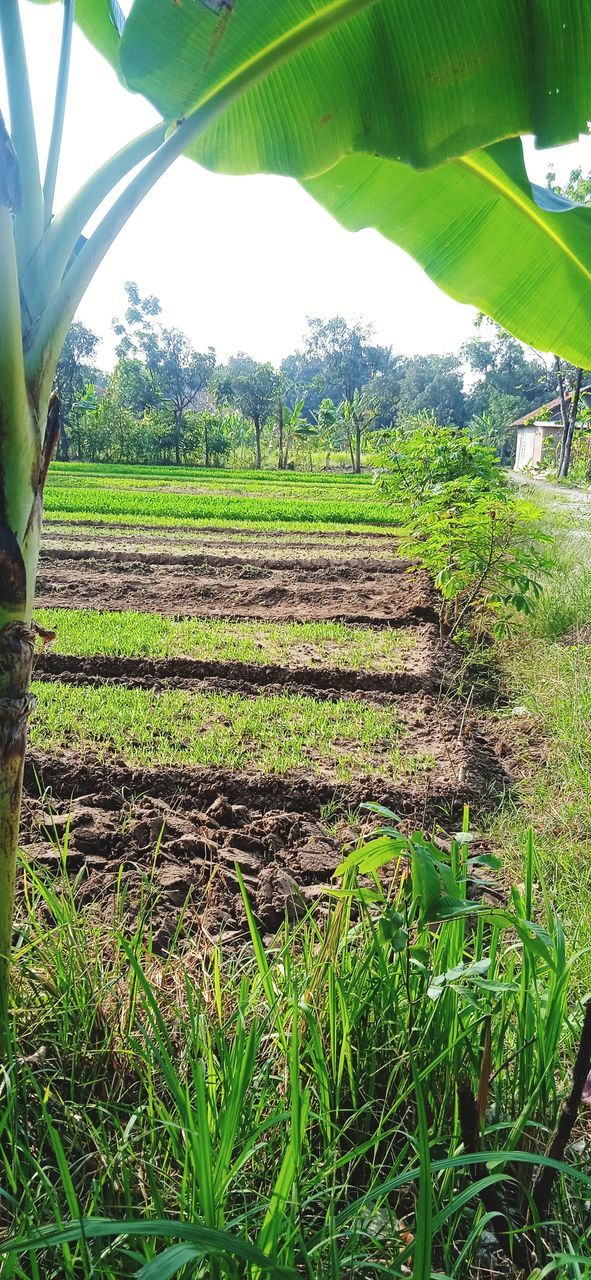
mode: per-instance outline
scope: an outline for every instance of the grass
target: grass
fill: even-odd
[[[517,895],[512,915],[485,908],[474,928],[461,915],[432,924],[417,868],[433,855],[425,844],[399,848],[391,840],[386,855],[409,863],[413,882],[400,875],[368,897],[357,876],[370,850],[352,855],[344,875],[345,896],[319,905],[298,923],[286,923],[266,952],[245,898],[250,933],[241,950],[202,952],[196,939],[162,959],[152,954],[151,937],[160,916],[146,881],[145,910],[130,929],[123,879],[110,925],[77,904],[68,881],[42,881],[26,866],[13,973],[13,1066],[2,1075],[3,1280],[167,1280],[258,1280],[264,1273],[315,1280],[399,1280],[411,1270],[419,1280],[434,1274],[458,1280],[487,1268],[483,1234],[493,1226],[480,1196],[502,1186],[510,1228],[522,1226],[526,1201],[519,1188],[530,1185],[567,1083],[562,1065],[579,1033],[580,1010],[568,1006],[569,960],[559,926],[550,912],[536,941],[523,922],[535,863],[528,857],[524,898]],[[573,1161],[562,1160],[543,1239],[548,1273],[588,1280],[590,1173],[588,1155]],[[490,1090],[480,1143],[488,1165],[465,1150],[457,1119],[457,1079],[479,1088],[485,1027]],[[445,883],[461,910],[468,867],[454,845]],[[437,914],[441,881],[430,908]]]
[[[429,757],[411,757],[403,747],[403,732],[394,710],[352,700],[322,701],[299,695],[244,697],[239,694],[164,692],[110,685],[80,687],[55,683],[36,683],[37,710],[31,724],[31,744],[49,750],[91,750],[102,757],[115,753],[134,765],[202,765],[283,773],[296,767],[344,781],[356,774],[389,778],[408,776],[428,766]]]
[[[162,615],[136,612],[102,612],[77,609],[40,609],[35,612],[36,621],[44,628],[57,631],[51,650],[61,653],[83,656],[102,654],[136,658],[172,658],[182,656],[201,660],[252,663],[279,663],[291,666],[322,666],[339,669],[373,672],[398,672],[404,668],[405,660],[417,642],[417,630],[392,628],[372,629],[337,623],[286,623],[234,622],[212,619],[190,619],[175,621]]]
[[[271,469],[247,469],[190,467],[79,463],[53,462],[51,476],[57,481],[73,477],[96,478],[98,482],[114,477],[128,480],[136,478],[140,482],[152,480],[173,483],[184,481],[215,484],[219,481],[239,484],[249,480],[265,486],[341,486],[363,487],[372,484],[372,476],[368,474],[357,475],[350,473],[279,471]]]
[[[518,723],[508,714],[504,731],[520,752],[523,778],[492,825],[496,837],[506,850],[511,850],[517,866],[519,846],[527,827],[533,824],[537,832],[539,858],[549,895],[563,918],[573,945],[585,950],[591,949],[591,680],[591,572],[588,555],[589,537],[584,516],[572,510],[558,514],[554,500],[545,500],[548,525],[554,529],[556,566],[530,618],[526,619],[517,636],[500,647],[498,656],[511,703],[525,708],[531,718],[521,721],[518,734],[512,726]],[[591,950],[587,953],[580,966],[581,984],[591,987]]]

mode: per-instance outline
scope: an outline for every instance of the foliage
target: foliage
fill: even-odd
[[[425,418],[407,423],[389,436],[383,457],[390,473],[386,483],[406,505],[406,517],[400,543],[403,552],[414,557],[429,573],[443,598],[442,621],[453,633],[463,627],[486,627],[491,620],[496,629],[507,629],[516,613],[529,613],[541,590],[541,575],[550,563],[545,547],[547,536],[541,531],[535,511],[518,502],[509,491],[495,451],[464,431],[440,426],[432,419]]]
[[[59,443],[60,456],[66,461],[69,457],[69,429],[73,407],[82,397],[88,384],[96,381],[96,368],[93,362],[99,342],[98,336],[80,322],[75,320],[70,326],[66,335],[56,370],[55,381],[60,401],[61,419],[61,435]]]
[[[488,1192],[502,1191],[509,1229],[523,1226],[524,1203],[555,1121],[580,1025],[580,1008],[568,991],[574,962],[567,953],[561,924],[547,908],[541,925],[528,920],[539,871],[532,846],[508,912],[467,898],[491,873],[491,856],[478,856],[466,831],[445,851],[424,835],[401,839],[395,816],[381,810],[382,833],[346,854],[341,877],[312,910],[297,904],[270,947],[263,944],[241,879],[242,917],[251,937],[234,952],[217,943],[210,958],[176,934],[164,958],[152,942],[162,918],[154,883],[147,878],[141,921],[130,929],[124,877],[109,924],[78,905],[67,879],[45,880],[26,867],[14,986],[14,1066],[2,1080],[7,1207],[0,1251],[10,1280],[44,1280],[189,1275],[240,1280],[262,1276],[255,1247],[286,1276],[304,1273],[312,1280],[369,1274],[402,1278],[423,1249],[429,1271],[460,1280],[483,1261],[483,1233],[506,1225],[484,1209]],[[562,1274],[586,1277],[572,1257],[589,1253],[588,1202],[591,1186],[588,1158],[560,1161],[544,1260]],[[458,1128],[456,1088],[462,1079],[481,1097],[481,1154],[467,1152]],[[375,869],[389,861],[395,874],[382,885]],[[68,834],[57,852],[68,867]],[[423,1107],[429,1123],[416,1126]]]
[[[175,463],[180,465],[187,411],[202,408],[200,395],[210,383],[216,367],[215,351],[211,346],[206,353],[196,352],[187,337],[178,329],[155,325],[153,318],[161,312],[159,300],[153,296],[142,298],[135,283],[130,282],[125,286],[129,302],[124,322],[115,321],[115,331],[121,337],[117,349],[119,358],[141,360],[145,366],[152,392],[152,405],[171,410]]]
[[[455,355],[416,355],[403,362],[400,368],[399,395],[397,411],[398,418],[412,417],[426,408],[440,421],[453,422],[460,426],[466,421],[466,402],[463,389],[460,360]]]
[[[256,455],[256,465],[259,469],[262,465],[261,441],[263,425],[270,414],[279,393],[279,377],[271,364],[258,362],[241,351],[230,358],[226,366],[218,371],[215,383],[217,396],[225,403],[238,409],[242,415],[252,421],[255,433]]]
[[[359,465],[369,462],[377,438],[373,432],[426,410],[442,421],[469,422],[470,432],[497,449],[504,463],[511,462],[514,452],[513,420],[557,393],[557,371],[536,353],[529,353],[497,325],[486,325],[489,336],[472,338],[457,356],[396,357],[385,348],[371,345],[371,330],[359,322],[351,325],[341,318],[310,320],[305,350],[285,358],[280,372],[239,352],[208,381],[208,408],[183,408],[184,397],[193,394],[186,370],[177,370],[180,382],[175,393],[171,368],[171,397],[163,395],[164,355],[168,339],[178,342],[178,356],[191,345],[176,329],[161,330],[161,342],[154,327],[154,315],[160,315],[160,302],[152,295],[144,299],[135,285],[127,285],[129,304],[124,323],[115,322],[120,340],[118,362],[112,373],[96,376],[105,413],[91,419],[75,412],[73,453],[78,460],[176,463],[175,412],[181,414],[180,462],[239,465],[257,453],[257,422],[262,461],[269,465],[276,450],[279,470],[301,466]],[[462,389],[462,359],[475,380],[469,393]],[[198,357],[197,383],[211,356]],[[562,362],[562,372],[567,388],[572,371]],[[476,322],[480,330],[486,318],[481,315]]]
[[[571,945],[578,949],[577,986],[582,993],[591,988],[591,914],[587,906],[591,897],[591,757],[589,746],[589,723],[591,715],[591,578],[589,551],[591,543],[591,506],[582,498],[571,504],[558,495],[550,495],[536,487],[534,493],[545,526],[554,533],[554,566],[544,581],[544,589],[531,614],[523,618],[518,629],[496,646],[494,657],[508,702],[499,712],[496,730],[518,763],[518,780],[508,804],[488,820],[488,832],[495,845],[504,847],[511,871],[520,876],[520,853],[527,828],[535,822],[539,864],[545,892],[562,917]],[[485,658],[490,670],[490,649]]]

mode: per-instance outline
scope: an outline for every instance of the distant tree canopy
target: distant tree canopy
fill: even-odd
[[[99,342],[98,336],[80,322],[75,320],[68,330],[57,366],[55,382],[60,401],[62,425],[59,446],[59,456],[64,460],[69,459],[69,432],[73,409],[76,402],[82,398],[88,385],[97,381],[98,372],[94,365],[94,359]]]
[[[142,298],[135,283],[130,282],[125,286],[128,299],[124,322],[114,321],[114,328],[120,340],[117,347],[119,357],[127,362],[131,360],[144,365],[146,388],[150,393],[143,408],[169,404],[171,411],[176,464],[181,463],[182,437],[188,410],[202,408],[198,396],[210,382],[216,366],[216,355],[212,346],[204,353],[195,351],[186,335],[176,328],[167,328],[153,320],[162,313],[160,302],[154,295]]]
[[[239,410],[242,415],[253,423],[256,448],[256,468],[262,467],[262,430],[274,407],[279,391],[280,382],[279,375],[270,363],[261,363],[241,352],[230,358],[226,365],[220,369],[216,378],[216,390],[218,398],[224,403]]]
[[[214,348],[196,352],[186,334],[162,323],[160,301],[153,295],[143,296],[135,283],[126,284],[127,305],[123,319],[114,321],[118,358],[111,375],[99,374],[93,364],[98,338],[78,322],[71,326],[58,369],[58,384],[66,430],[64,450],[91,460],[215,464],[236,460],[261,467],[265,458],[278,467],[348,465],[357,472],[380,432],[426,411],[442,424],[461,426],[497,449],[504,461],[510,462],[514,447],[513,420],[558,395],[559,373],[567,391],[577,371],[527,348],[485,317],[477,317],[474,334],[456,354],[401,355],[375,342],[371,326],[339,317],[310,317],[302,346],[282,361],[280,369],[239,351],[217,366]],[[88,384],[97,384],[98,396],[87,396]]]

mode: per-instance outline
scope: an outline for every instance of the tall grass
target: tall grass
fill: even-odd
[[[114,1280],[134,1276],[154,1280],[175,1276],[238,1280],[272,1275],[331,1280],[440,1275],[459,1278],[494,1263],[494,1231],[508,1242],[524,1223],[533,1172],[546,1147],[581,1021],[577,1009],[568,1007],[569,958],[560,924],[549,911],[544,928],[527,923],[537,868],[530,843],[523,893],[514,892],[511,912],[470,904],[463,895],[474,870],[469,843],[455,843],[449,859],[422,839],[399,842],[393,828],[344,862],[340,887],[298,922],[284,925],[271,946],[264,946],[244,893],[250,931],[242,949],[178,947],[163,961],[152,954],[151,933],[159,908],[148,900],[137,927],[127,928],[124,882],[110,922],[97,920],[96,909],[78,907],[68,882],[43,882],[27,867],[14,971],[13,1058],[2,1079],[3,1280]],[[534,1224],[529,1236],[549,1274],[589,1276],[584,1259],[591,1236],[585,1202],[591,1194],[591,1170],[567,1152],[560,1165],[549,1223]],[[457,1084],[469,1085],[482,1103],[481,1152],[467,1151],[459,1126]],[[374,870],[389,860],[394,873],[384,888]],[[490,1206],[490,1197],[502,1193],[505,1221]]]
[[[565,923],[571,942],[585,952],[580,968],[581,987],[591,987],[591,747],[591,587],[589,514],[576,509],[564,509],[542,495],[537,500],[546,507],[546,523],[555,531],[555,565],[532,612],[514,638],[499,646],[498,653],[509,700],[527,713],[517,720],[507,715],[505,733],[521,760],[519,781],[492,826],[493,833],[505,849],[515,868],[519,865],[519,848],[529,824],[536,827],[539,858],[548,890]]]

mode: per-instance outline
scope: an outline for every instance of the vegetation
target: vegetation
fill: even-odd
[[[557,1114],[557,1098],[581,1023],[567,991],[573,962],[552,912],[534,932],[528,921],[538,870],[530,844],[523,888],[507,912],[465,902],[466,885],[478,870],[468,842],[453,845],[450,859],[428,844],[401,842],[389,834],[345,860],[345,893],[284,926],[266,951],[250,913],[251,945],[240,954],[218,947],[206,966],[198,945],[176,943],[164,961],[151,951],[158,910],[149,881],[142,924],[128,935],[123,884],[109,923],[76,906],[67,881],[44,882],[25,866],[26,909],[15,959],[14,1069],[4,1075],[3,1159],[9,1210],[25,1228],[0,1240],[4,1273],[13,1280],[137,1276],[247,1277],[307,1274],[314,1280],[367,1274],[462,1277],[473,1266],[499,1265],[490,1233],[500,1195],[505,1206],[498,1237],[519,1262],[537,1253],[550,1272],[587,1277],[589,1169],[558,1158],[550,1201],[540,1221],[530,1189]],[[406,873],[385,890],[370,870],[369,887],[360,873],[389,858],[400,859]],[[469,1116],[477,1092],[482,1126],[476,1151],[470,1149]],[[530,1231],[522,1234],[530,1203]]]
[[[71,468],[53,472],[46,490],[45,507],[51,518],[119,520],[125,518],[139,522],[173,522],[214,521],[225,524],[242,521],[297,523],[392,525],[394,510],[377,492],[366,487],[351,491],[345,482],[341,498],[339,485],[319,483],[312,486],[284,485],[284,472],[274,478],[278,487],[275,495],[269,482],[258,485],[246,477],[238,486],[229,485],[227,494],[219,482],[212,490],[206,475],[202,493],[199,472],[192,472],[190,481],[168,487],[156,476],[138,472],[122,485],[118,478],[111,482],[104,478],[100,468],[81,477],[73,463]]]
[[[527,826],[534,823],[538,833],[538,851],[547,893],[560,913],[573,944],[581,953],[578,971],[581,986],[588,989],[591,979],[591,930],[587,905],[590,889],[591,795],[589,787],[589,717],[591,713],[591,575],[588,570],[586,549],[591,537],[591,515],[577,509],[571,511],[553,502],[543,508],[544,521],[555,530],[555,566],[531,614],[524,621],[514,637],[504,641],[499,654],[508,695],[513,705],[522,709],[522,718],[517,720],[507,711],[502,727],[517,756],[522,780],[492,826],[496,836],[510,852],[513,866],[519,865],[519,848]]]
[[[413,1280],[509,1265],[539,1275],[588,1276],[590,1175],[573,1163],[573,1128],[591,1061],[591,1012],[567,1005],[572,958],[528,839],[523,890],[513,886],[508,906],[488,906],[482,879],[497,861],[472,854],[468,829],[442,846],[425,833],[401,834],[395,814],[373,808],[384,825],[365,846],[353,845],[319,906],[264,948],[238,868],[235,873],[251,943],[228,957],[213,939],[155,957],[152,931],[157,841],[137,923],[127,916],[124,885],[111,923],[76,906],[75,886],[45,884],[29,869],[22,886],[13,989],[8,984],[21,790],[28,716],[39,699],[32,737],[50,753],[87,746],[134,761],[258,765],[276,773],[299,764],[328,777],[409,777],[430,765],[427,755],[409,756],[403,723],[389,704],[97,686],[30,685],[35,639],[32,616],[45,486],[59,434],[59,404],[52,390],[57,363],[79,303],[120,229],[174,160],[184,154],[222,171],[289,173],[350,229],[371,224],[410,251],[452,295],[477,304],[516,335],[582,368],[590,364],[591,209],[565,207],[561,196],[531,187],[519,138],[527,132],[545,145],[575,137],[590,116],[590,46],[571,14],[519,0],[512,8],[453,0],[443,19],[432,0],[401,10],[392,0],[169,4],[135,0],[126,17],[114,0],[64,0],[62,46],[45,173],[41,173],[18,0],[2,0],[0,17],[11,131],[0,121],[0,1020],[2,1062],[3,1274],[21,1280],[209,1277],[213,1280],[413,1274]],[[351,333],[318,334],[321,363],[342,390],[330,409],[326,377],[315,422],[302,420],[302,395],[265,366],[229,368],[223,430],[209,405],[195,421],[195,399],[213,379],[215,355],[194,352],[181,333],[154,323],[156,301],[131,292],[110,404],[88,381],[77,405],[77,370],[61,366],[71,411],[110,425],[97,454],[110,460],[221,461],[231,429],[263,459],[264,414],[275,418],[282,472],[286,468],[285,420],[311,466],[313,437],[328,459],[341,431],[358,472],[363,442],[387,401],[393,371],[358,325],[345,372],[340,362]],[[407,539],[456,606],[456,631],[469,615],[512,608],[534,619],[542,560],[486,449],[449,428],[401,497],[367,500],[359,524],[384,526],[409,508]],[[155,104],[162,121],[101,166],[61,212],[55,206],[74,17],[128,86]],[[47,493],[47,507],[65,520],[223,520],[345,525],[357,514],[337,492],[271,495],[189,494],[154,486],[73,484],[65,471]],[[546,722],[567,734],[564,689],[545,703]],[[68,354],[88,370],[95,350],[80,332]],[[583,733],[570,731],[568,767],[587,762]],[[433,373],[417,363],[408,371],[409,392]],[[447,509],[454,517],[442,546],[437,523]],[[453,370],[439,367],[437,378],[452,390]],[[69,871],[67,824],[60,864]],[[364,372],[345,383],[353,357]]]
[[[285,663],[306,666],[318,665],[351,670],[392,672],[401,669],[417,639],[410,628],[390,628],[375,630],[338,623],[295,623],[233,622],[225,620],[192,618],[178,621],[155,614],[132,612],[92,612],[79,609],[36,609],[35,619],[39,626],[55,633],[52,651],[83,656],[103,654],[127,657],[168,658],[183,656],[200,660],[235,661],[246,663]]]
[[[217,366],[214,352],[194,353],[187,338],[174,329],[157,328],[153,318],[161,312],[158,298],[142,298],[135,284],[127,284],[129,322],[117,324],[119,360],[111,375],[90,370],[87,359],[99,340],[77,322],[71,327],[58,368],[58,385],[64,392],[62,407],[66,429],[65,448],[80,461],[135,464],[149,463],[240,466],[323,469],[340,466],[359,474],[363,462],[373,461],[381,430],[428,410],[440,422],[469,427],[470,433],[496,448],[504,462],[512,461],[515,445],[513,420],[558,395],[561,384],[567,389],[574,371],[564,362],[546,360],[479,315],[476,334],[456,355],[403,357],[374,342],[371,327],[339,318],[310,318],[303,349],[285,357],[279,370],[239,352],[224,366]],[[464,386],[466,369],[471,388]]]
[[[541,592],[541,575],[552,563],[543,546],[549,539],[539,526],[538,511],[513,497],[494,451],[465,432],[443,427],[430,418],[408,422],[388,437],[383,459],[388,467],[386,486],[407,506],[400,541],[401,552],[411,555],[428,571],[443,598],[442,619],[451,634],[463,629],[491,626],[491,618],[497,630],[508,627],[516,612],[529,613]]]

